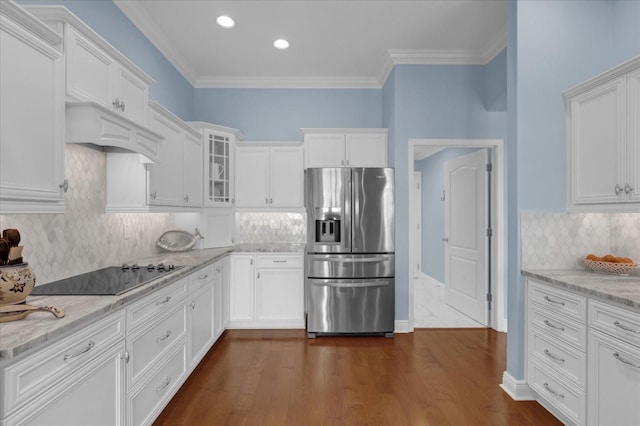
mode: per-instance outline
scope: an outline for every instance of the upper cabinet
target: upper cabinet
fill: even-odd
[[[66,187],[64,176],[64,57],[59,48],[62,40],[57,34],[14,3],[2,1],[0,5],[0,206],[0,214],[21,213],[51,213],[64,212],[64,191]]]
[[[236,129],[200,122],[191,122],[190,125],[200,131],[204,142],[204,207],[233,207],[235,200],[235,192],[234,171],[235,163],[234,159],[236,142],[243,140],[242,133]]]
[[[236,207],[265,208],[302,208],[304,203],[303,194],[303,151],[300,145],[276,145],[246,144],[237,146],[236,159]]]
[[[640,57],[638,57],[565,92],[568,157],[568,207],[569,211],[637,210],[640,205]]]
[[[387,167],[387,129],[372,129],[301,129],[304,135],[305,157],[305,168],[314,167]]]

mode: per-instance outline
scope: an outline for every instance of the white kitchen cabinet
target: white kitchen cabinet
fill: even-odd
[[[190,333],[190,366],[194,368],[207,352],[217,336],[215,335],[215,331],[216,324],[215,317],[217,313],[216,306],[216,280],[217,276],[213,266],[207,266],[196,273],[191,275],[189,282],[189,295],[188,302]]]
[[[213,338],[215,342],[223,333],[226,325],[225,316],[225,309],[228,313],[228,256],[223,259],[217,260],[213,265],[214,280],[213,283],[213,298],[214,302],[213,309]]]
[[[305,168],[314,167],[387,167],[387,129],[302,129],[304,136],[305,158]]]
[[[230,315],[228,328],[304,328],[304,300],[303,255],[296,253],[258,254],[233,253],[230,258],[231,263],[230,290]]]
[[[233,207],[235,200],[235,176],[234,172],[235,164],[235,147],[237,142],[241,141],[243,137],[241,132],[235,129],[203,122],[190,122],[189,124],[201,132],[204,144],[204,207]]]
[[[64,88],[64,57],[59,48],[62,38],[14,3],[2,1],[0,7],[0,214],[19,213],[64,213],[64,133],[65,129]]]
[[[301,146],[270,146],[251,144],[253,145],[238,145],[236,152],[236,207],[265,208],[303,208],[303,151]]]
[[[219,311],[222,313],[222,323],[220,327],[218,337],[224,332],[230,320],[230,285],[231,275],[230,256],[226,256],[216,262],[216,264],[220,271],[220,280],[222,297],[219,301],[219,305],[223,308]]]
[[[597,77],[569,90],[565,94],[567,129],[568,161],[568,206],[570,210],[616,209],[620,210],[639,207],[640,201],[640,134],[640,59],[636,58]]]

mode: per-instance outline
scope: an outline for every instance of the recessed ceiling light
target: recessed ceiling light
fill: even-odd
[[[218,25],[224,28],[232,28],[236,25],[235,24],[234,20],[230,17],[228,16],[222,15],[218,17],[217,17],[216,21]]]
[[[274,46],[275,47],[279,49],[285,49],[289,48],[290,45],[288,41],[283,39],[277,39],[279,40],[275,40],[273,44]]]

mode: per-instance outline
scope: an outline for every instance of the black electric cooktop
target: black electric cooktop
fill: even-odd
[[[109,267],[38,286],[33,287],[31,295],[119,295],[131,290],[157,278],[181,268],[182,266],[166,265],[162,264],[142,266],[134,265],[126,265]]]

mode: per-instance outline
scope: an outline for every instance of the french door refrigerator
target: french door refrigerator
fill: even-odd
[[[313,338],[320,334],[383,334],[388,337],[393,337],[394,325],[395,287],[394,204],[394,170],[390,168],[310,168],[305,171],[305,201],[307,213],[307,239],[305,263],[306,271],[306,313],[308,337]]]

